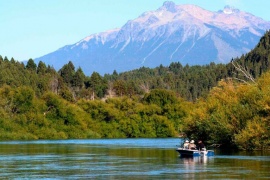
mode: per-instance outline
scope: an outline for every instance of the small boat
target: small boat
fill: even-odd
[[[208,156],[212,156],[214,155],[214,151],[212,150],[207,150],[201,140],[198,141],[198,146],[201,148],[197,149],[197,145],[196,147],[194,140],[191,140],[189,143],[189,140],[185,140],[181,147],[177,148],[176,150],[181,156],[182,157],[195,157],[204,156],[202,157]]]
[[[199,151],[201,150],[193,149],[195,150],[191,149],[181,148],[177,148],[176,151],[180,153],[179,154],[182,156],[180,157],[191,157],[206,156],[214,156],[214,151],[212,150],[206,150],[206,149]]]

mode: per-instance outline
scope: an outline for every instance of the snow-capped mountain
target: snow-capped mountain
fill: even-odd
[[[172,2],[164,2],[163,6],[155,11],[146,12],[137,18],[129,21],[121,28],[91,35],[72,45],[68,45],[42,57],[34,59],[36,62],[41,61],[53,66],[57,70],[71,60],[76,67],[80,66],[88,76],[94,71],[101,73],[111,73],[115,70],[121,72],[138,68],[143,66],[148,67],[155,67],[161,64],[168,65],[172,62],[180,62],[183,64],[196,65],[209,64],[210,62],[223,63],[227,63],[234,57],[240,56],[245,53],[251,50],[257,43],[266,30],[270,29],[270,22],[264,20],[249,13],[227,6],[224,9],[217,12],[212,12],[194,5],[177,5]]]

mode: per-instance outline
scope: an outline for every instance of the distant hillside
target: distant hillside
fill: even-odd
[[[119,73],[115,71],[111,74],[107,74],[103,76],[96,72],[87,77],[81,68],[76,69],[72,62],[65,64],[57,73],[51,66],[47,66],[41,61],[37,66],[33,60],[29,60],[26,65],[18,62],[13,59],[9,60],[0,56],[0,85],[2,86],[6,84],[16,88],[22,85],[31,86],[35,91],[39,95],[47,91],[52,91],[72,101],[82,98],[91,99],[100,99],[105,97],[109,97],[142,95],[154,89],[165,89],[174,91],[181,97],[190,101],[194,101],[201,97],[206,96],[212,88],[216,86],[221,79],[234,77],[241,80],[247,80],[242,73],[236,70],[232,63],[224,64],[219,64],[211,63],[207,65],[199,66],[195,66],[183,65],[179,62],[172,63],[168,66],[161,65],[155,68],[142,67],[135,70]],[[270,33],[268,30],[253,50],[247,54],[233,60],[240,65],[255,78],[260,76],[265,72],[269,70],[269,60],[270,54],[269,40]]]
[[[258,44],[257,44],[255,48],[245,55],[243,55],[239,58],[233,60],[237,62],[242,66],[255,78],[256,78],[262,75],[262,73],[263,73],[269,70],[270,66],[270,61],[269,63],[270,57],[270,31],[267,31],[264,35],[260,40]]]
[[[35,59],[35,62],[42,61],[48,65],[52,66],[58,70],[65,64],[71,60],[76,67],[81,67],[85,74],[89,75],[94,71],[102,74],[111,73],[115,70],[118,72],[123,72],[143,67],[148,67],[153,68],[160,65],[167,66],[174,62],[179,62],[183,65],[206,65],[212,62],[219,63],[228,63],[231,59],[241,55],[250,51],[257,43],[266,30],[270,29],[270,22],[264,20],[249,13],[227,6],[224,9],[217,12],[213,12],[206,10],[194,5],[177,5],[172,2],[165,2],[162,7],[154,11],[145,12],[137,18],[129,21],[120,28],[96,34],[93,34],[72,45],[65,46],[51,53]]]
[[[199,66],[191,66],[187,65],[183,66],[180,62],[176,63],[172,63],[168,66],[160,66],[152,69],[150,68],[143,67],[136,70],[129,71],[118,74],[106,75],[105,76],[109,81],[120,82],[126,86],[130,86],[136,83],[136,87],[133,92],[147,91],[158,88],[174,90],[183,98],[193,101],[200,97],[207,95],[210,89],[216,86],[221,79],[232,78],[248,81],[248,79],[230,63],[226,64],[219,64],[211,63],[207,65]],[[261,76],[263,72],[269,71],[270,44],[269,42],[270,36],[270,32],[267,31],[253,50],[240,58],[232,59],[236,62],[255,78]]]

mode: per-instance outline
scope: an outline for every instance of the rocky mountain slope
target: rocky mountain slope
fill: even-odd
[[[154,11],[145,12],[137,18],[129,21],[119,29],[115,29],[100,33],[91,35],[72,45],[65,46],[51,53],[35,59],[36,63],[41,60],[47,64],[51,65],[56,69],[60,68],[70,60],[76,67],[80,66],[87,75],[91,74],[94,71],[101,73],[111,73],[115,70],[121,72],[138,68],[143,66],[150,67],[155,67],[161,64],[168,65],[172,62],[180,62],[181,64],[198,65],[207,64],[211,62],[222,63],[227,63],[233,58],[241,55],[251,50],[258,42],[260,38],[270,27],[270,22],[264,20],[249,13],[227,6],[224,9],[217,12],[212,12],[194,5],[177,5],[172,2],[165,2],[162,7]]]

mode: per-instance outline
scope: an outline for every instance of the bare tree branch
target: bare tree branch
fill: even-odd
[[[235,67],[235,69],[241,73],[242,73],[243,76],[247,78],[247,79],[251,81],[255,84],[257,84],[255,80],[251,74],[242,66],[233,60],[231,62],[234,67]],[[244,79],[234,78],[240,81],[244,82],[248,84],[247,81],[243,80]]]
[[[149,93],[150,91],[150,89],[148,83],[143,83],[145,84],[141,84],[140,87],[145,93]]]

